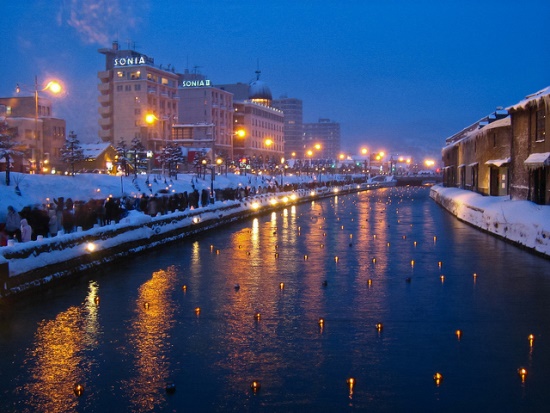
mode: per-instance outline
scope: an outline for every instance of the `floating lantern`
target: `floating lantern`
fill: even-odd
[[[375,240],[377,236],[375,235],[377,234],[373,235],[373,237]]]
[[[455,334],[458,340],[460,341],[462,335],[462,331],[459,329],[458,328],[455,332]]]
[[[415,248],[417,245],[417,241],[414,241],[413,244]]]
[[[353,238],[353,234],[349,234],[349,237],[350,239]]]
[[[321,328],[324,326],[324,320],[323,318],[319,318],[318,323]]]
[[[477,273],[474,273],[473,276],[474,280],[477,279]]]
[[[524,368],[519,368],[517,371],[522,381],[522,383],[526,381],[525,380],[527,375],[527,370]]]
[[[324,244],[322,242],[320,245],[320,248],[324,248]]]
[[[339,257],[337,256],[336,255],[334,259],[336,263],[339,261]]]
[[[82,395],[84,391],[84,386],[81,384],[76,384],[74,387],[74,394],[78,397],[82,396]]]
[[[441,282],[444,282],[445,276],[444,275],[440,275],[440,278]]]
[[[279,284],[281,290],[285,289],[284,288],[284,282],[281,282],[280,285]]]
[[[257,393],[260,390],[261,386],[260,382],[255,380],[254,382],[253,380],[250,386],[250,387],[253,392],[253,393]]]
[[[434,381],[437,387],[438,386],[441,384],[441,383],[443,379],[442,373],[436,372],[433,377]]]
[[[535,336],[532,334],[531,333],[528,337],[530,347],[534,346],[533,345]]]
[[[210,251],[212,252],[214,248],[214,245],[210,245]]]
[[[438,266],[441,270],[442,266],[442,261],[439,261],[438,264]]]
[[[376,262],[376,258],[372,258],[372,263],[375,264]]]
[[[144,302],[144,304],[143,304],[145,309],[147,309],[145,310],[149,309],[150,305],[148,302]]]
[[[308,254],[304,255],[304,260],[308,260],[308,255],[306,255]]]
[[[187,286],[185,285],[182,286],[182,291],[185,292],[186,292],[187,288]]]
[[[412,268],[413,266],[414,268],[415,261],[413,260],[412,259],[410,263]]]
[[[323,232],[323,236],[326,237],[326,232]]]
[[[195,313],[197,316],[200,315],[201,310],[200,307],[196,307],[195,309]]]
[[[261,315],[258,311],[258,313],[256,313],[254,317],[255,317],[255,320],[260,321],[261,317]]]
[[[377,323],[375,327],[376,327],[377,331],[380,332],[383,330],[383,324],[381,323]]]
[[[349,378],[348,377],[347,382],[349,389],[349,397],[351,398],[353,394],[353,390],[355,383],[355,379],[353,378]]]
[[[220,250],[218,248],[216,251],[217,256],[218,255],[220,254]]]
[[[406,235],[404,235],[403,234],[402,239],[406,239]]]
[[[388,242],[387,245],[387,247],[390,247],[390,242]]]
[[[368,286],[371,287],[372,285],[372,279],[368,279],[367,282]]]
[[[100,297],[98,296],[97,295],[94,299],[94,303],[97,305],[99,305],[100,301]]]

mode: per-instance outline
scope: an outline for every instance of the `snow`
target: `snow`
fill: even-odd
[[[534,153],[530,154],[526,160],[525,159],[524,164],[528,166],[530,168],[538,168],[543,167],[550,164],[550,152],[545,152],[547,153]]]
[[[197,178],[195,174],[178,174],[178,179],[167,179],[165,184],[165,177],[154,175],[138,175],[134,182],[134,175],[127,177],[86,173],[73,176],[51,175],[31,175],[11,172],[11,186],[5,186],[4,171],[0,175],[0,198],[2,202],[0,210],[0,222],[5,222],[8,205],[12,205],[17,211],[28,205],[46,205],[59,197],[70,198],[74,201],[86,201],[90,199],[105,199],[110,196],[117,197],[127,196],[134,197],[140,197],[142,193],[150,194],[162,190],[178,193],[193,191],[193,183],[200,192],[203,188],[209,190],[211,185],[210,173],[206,173],[206,178]],[[215,176],[214,185],[214,190],[230,187],[235,188],[242,186],[266,187],[274,184],[274,178],[267,176],[238,175],[229,173],[226,178],[225,174]],[[312,178],[304,176],[283,176],[283,184],[309,182]],[[17,184],[21,192],[21,196],[17,195],[15,190]],[[275,178],[280,185],[280,175]],[[146,184],[148,179],[150,187]]]
[[[489,232],[546,255],[550,257],[550,206],[538,205],[528,201],[510,200],[509,196],[496,197],[492,196],[485,196],[471,191],[454,188],[447,188],[436,184],[431,190],[431,196],[450,212],[460,219]]]
[[[527,96],[523,100],[516,104],[506,109],[509,111],[514,111],[527,108],[530,103],[537,100],[542,98],[545,96],[550,95],[550,86],[547,87],[537,92]]]

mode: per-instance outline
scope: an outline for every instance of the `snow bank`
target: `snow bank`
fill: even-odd
[[[485,196],[469,191],[456,188],[447,188],[437,185],[432,187],[430,195],[433,199],[458,218],[474,226],[534,251],[550,257],[550,206],[538,205],[528,201],[511,201],[508,196],[500,197]]]

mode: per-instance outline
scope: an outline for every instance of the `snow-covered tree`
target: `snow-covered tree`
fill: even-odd
[[[133,161],[134,173],[137,178],[138,169],[143,165],[144,161],[146,162],[145,149],[144,144],[142,144],[140,139],[136,137],[132,141],[131,149],[130,151],[133,156]]]
[[[61,149],[61,158],[63,162],[71,166],[72,174],[74,177],[75,173],[75,164],[85,159],[82,148],[76,134],[72,130],[67,137],[64,145]]]
[[[11,181],[10,176],[11,166],[11,162],[14,156],[19,156],[23,155],[23,153],[14,149],[22,144],[14,140],[17,138],[17,133],[15,129],[9,127],[5,119],[0,119],[0,159],[5,159],[6,169],[5,181],[7,186],[10,186]]]
[[[118,143],[116,149],[118,156],[118,163],[123,172],[124,172],[125,176],[129,176],[129,168],[128,168],[130,160],[128,158],[128,153],[129,149],[124,139],[122,137],[121,139]]]
[[[177,165],[184,162],[185,158],[182,153],[181,147],[175,144],[168,144],[163,150],[160,156],[161,161],[166,169],[169,177],[175,176],[177,179]]]

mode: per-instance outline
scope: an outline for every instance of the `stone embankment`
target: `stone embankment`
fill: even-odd
[[[471,191],[454,188],[448,188],[438,185],[431,187],[430,197],[445,209],[460,220],[536,254],[550,258],[550,206],[538,205],[528,201],[512,200],[508,197],[499,197],[485,196]]]
[[[0,248],[0,298],[16,295],[50,285],[60,280],[103,268],[108,264],[153,248],[177,241],[194,234],[254,216],[316,199],[334,196],[338,193],[349,193],[376,188],[376,185],[364,184],[339,187],[319,188],[312,190],[301,189],[293,192],[260,195],[237,201],[218,202],[202,208],[152,217],[135,211],[118,223],[76,232]]]

